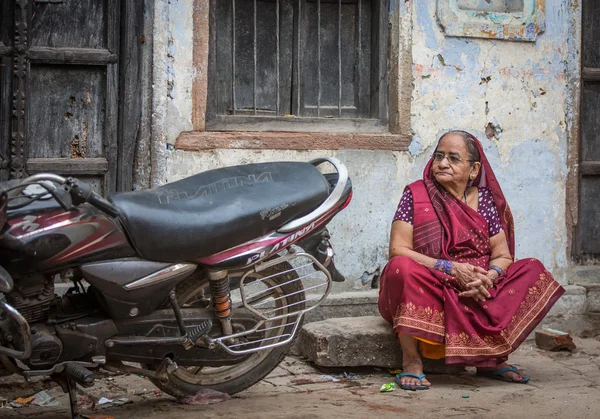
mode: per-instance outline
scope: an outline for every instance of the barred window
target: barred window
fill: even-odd
[[[331,131],[380,132],[387,131],[387,60],[389,9],[389,0],[212,0],[210,16],[209,85],[206,130],[242,130]]]

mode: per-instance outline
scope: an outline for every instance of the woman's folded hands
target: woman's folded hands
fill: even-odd
[[[495,285],[490,274],[483,268],[466,263],[454,262],[452,274],[456,279],[459,286],[462,291],[459,295],[459,297],[470,297],[477,301],[482,301],[482,302],[491,297],[491,296],[487,289]]]

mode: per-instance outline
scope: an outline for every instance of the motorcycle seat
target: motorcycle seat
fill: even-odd
[[[293,162],[276,162],[242,165],[212,170],[152,189],[147,190],[112,194],[108,199],[119,208],[120,219],[138,253],[145,259],[163,262],[184,262],[211,255],[270,233],[290,221],[307,214],[319,206],[328,197],[330,186],[325,177],[311,163]]]

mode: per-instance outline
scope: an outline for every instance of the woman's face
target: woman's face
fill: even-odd
[[[434,178],[444,187],[459,188],[465,188],[470,179],[476,178],[479,170],[480,164],[470,162],[466,144],[464,139],[459,134],[448,134],[440,139],[438,146],[434,155],[432,170]]]

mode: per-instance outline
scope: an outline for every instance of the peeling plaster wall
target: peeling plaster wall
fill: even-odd
[[[515,219],[517,257],[537,257],[563,281],[564,269],[568,266],[565,215],[568,125],[573,123],[565,117],[569,111],[567,79],[578,72],[578,54],[569,49],[570,25],[581,26],[577,2],[572,6],[570,0],[546,1],[546,29],[534,43],[486,39],[446,37],[436,21],[436,1],[413,2],[413,65],[414,87],[411,99],[412,105],[411,125],[415,136],[411,149],[417,156],[413,178],[418,178],[419,171],[440,133],[451,128],[460,127],[469,130],[483,140],[489,158],[511,206]]]
[[[185,152],[172,147],[180,132],[192,130],[193,32],[193,0],[156,0],[158,15],[155,19],[155,47],[153,148],[153,185],[176,180],[208,169],[249,162],[287,160],[305,161],[317,156],[334,155],[347,163],[354,185],[354,199],[351,205],[330,224],[338,268],[350,279],[345,284],[335,284],[338,291],[361,288],[360,276],[386,264],[390,222],[404,186],[419,178],[436,140],[443,131],[453,128],[463,128],[471,131],[481,139],[514,213],[517,239],[517,257],[537,257],[555,273],[560,281],[565,282],[565,270],[568,266],[565,209],[568,125],[573,125],[565,116],[570,110],[566,80],[579,72],[577,45],[567,44],[571,24],[580,25],[579,11],[567,0],[547,1],[546,31],[539,35],[536,42],[513,42],[485,39],[445,37],[436,20],[435,1],[391,1],[392,15],[402,20],[400,27],[412,34],[412,80],[399,80],[400,85],[412,87],[400,100],[410,100],[410,119],[406,117],[413,140],[408,152],[343,150],[335,151],[219,150],[205,152]],[[495,137],[486,138],[486,128]]]

